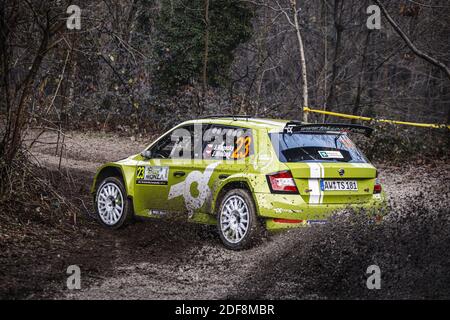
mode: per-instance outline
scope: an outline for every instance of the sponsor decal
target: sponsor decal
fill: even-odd
[[[352,150],[356,149],[356,146],[352,141],[347,135],[342,135],[340,139],[340,142],[347,148]]]
[[[233,145],[227,145],[223,144],[221,145],[214,145],[211,157],[214,158],[224,158],[228,159],[230,158],[233,151],[234,147]]]
[[[307,220],[307,224],[310,225],[322,225],[327,223],[327,220]]]
[[[208,144],[205,148],[203,158],[207,159],[211,158],[212,153],[213,149],[213,144]]]
[[[202,207],[206,200],[211,194],[211,191],[208,185],[209,180],[216,167],[220,164],[220,162],[216,162],[207,166],[204,172],[202,173],[199,171],[193,171],[189,173],[184,181],[172,186],[170,189],[168,197],[169,200],[180,196],[184,196],[185,206],[188,211],[189,217],[192,217],[194,211]],[[193,183],[197,184],[198,194],[195,198],[191,193],[191,186]]]
[[[136,183],[139,184],[165,185],[167,185],[168,181],[169,167],[165,166],[138,166],[136,170]]]
[[[151,216],[162,216],[167,215],[168,212],[163,210],[152,210],[150,209],[148,213]]]
[[[324,159],[342,159],[344,158],[341,152],[339,151],[318,151],[319,155]]]

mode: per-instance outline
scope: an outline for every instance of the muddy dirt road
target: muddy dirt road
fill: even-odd
[[[266,279],[259,276],[266,273],[267,268],[275,268],[274,261],[290,257],[300,246],[320,240],[316,230],[298,230],[271,236],[255,249],[239,252],[229,251],[223,248],[215,234],[214,228],[181,222],[152,220],[147,222],[133,224],[122,230],[112,232],[105,230],[93,222],[88,233],[79,235],[86,244],[76,249],[76,254],[66,257],[61,264],[62,271],[65,264],[78,264],[82,269],[82,290],[70,291],[65,288],[65,275],[61,274],[61,283],[52,287],[51,298],[76,299],[205,299],[236,298],[295,298],[318,299],[336,296],[310,286],[291,292],[287,289],[296,285],[288,280],[277,280],[276,275],[268,274]],[[56,141],[54,134],[48,133],[40,137],[41,143],[33,145],[33,154],[39,162],[55,169],[59,167],[73,177],[80,189],[80,195],[88,210],[93,211],[87,191],[96,167],[107,160],[117,160],[142,150],[149,141],[138,140],[112,135],[87,134],[72,132],[67,134],[62,158],[55,156],[55,145],[49,143]],[[421,199],[421,206],[433,210],[439,207],[448,213],[449,179],[450,165],[444,164],[423,166],[418,164],[407,167],[397,167],[379,166],[384,187],[389,194],[394,207],[401,209],[410,205],[412,199]],[[320,278],[320,272],[315,265],[308,273],[314,283],[327,280]],[[339,248],[332,255],[348,257],[352,252],[339,252]],[[349,272],[360,272],[363,278],[365,270],[350,270]],[[261,287],[265,290],[249,290],[250,287]],[[445,275],[445,265],[438,264]],[[355,283],[355,287],[361,288],[365,284]],[[343,297],[356,297],[347,292]],[[343,259],[334,259],[339,264]]]

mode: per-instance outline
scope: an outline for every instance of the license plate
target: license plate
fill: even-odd
[[[321,180],[320,182],[320,186],[322,191],[357,191],[358,189],[357,181],[351,180]]]

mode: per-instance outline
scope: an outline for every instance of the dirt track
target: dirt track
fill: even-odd
[[[254,276],[265,272],[264,268],[272,267],[275,259],[282,258],[294,250],[293,243],[302,245],[302,241],[314,241],[314,232],[306,230],[298,230],[272,236],[255,249],[239,252],[228,251],[222,247],[212,228],[181,222],[153,220],[145,223],[137,223],[115,232],[108,232],[93,222],[90,233],[80,236],[86,238],[86,247],[77,248],[77,254],[66,258],[63,263],[80,265],[82,274],[82,289],[78,291],[70,291],[64,288],[65,275],[61,275],[61,284],[55,286],[60,289],[56,294],[52,294],[52,298],[83,299],[211,299],[234,297],[306,298],[310,299],[325,298],[323,292],[307,290],[293,296],[286,294],[276,294],[279,286],[287,288],[293,283],[278,282],[275,278],[264,279],[264,282],[272,281],[269,287],[274,288],[269,295],[265,284],[264,294],[260,291],[246,294],[252,285]],[[398,208],[408,206],[411,198],[423,199],[422,203],[426,208],[447,207],[449,191],[448,182],[450,167],[447,163],[439,166],[411,166],[407,168],[380,167],[382,184],[391,196],[393,205]],[[82,192],[86,191],[96,167],[107,160],[116,160],[140,151],[148,141],[138,141],[112,135],[105,137],[95,134],[69,133],[65,140],[66,147],[61,160],[61,167],[75,177],[79,184],[87,186]],[[59,166],[60,158],[54,155],[56,146],[47,144],[34,144],[33,153],[39,161],[48,166],[55,168]],[[56,140],[52,133],[39,139],[47,143]],[[85,203],[89,202],[89,196],[84,194]],[[88,211],[92,208],[87,203]]]

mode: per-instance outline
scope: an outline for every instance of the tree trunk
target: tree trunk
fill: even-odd
[[[369,30],[367,34],[366,39],[363,50],[363,54],[361,60],[361,66],[360,73],[358,77],[358,83],[353,110],[352,113],[353,115],[357,115],[358,110],[359,112],[361,101],[361,96],[363,89],[364,71],[367,59],[367,53],[370,41],[371,31]],[[356,121],[354,118],[351,123],[355,123]]]
[[[326,104],[329,109],[333,105],[335,98],[336,76],[337,78],[338,66],[337,61],[338,61],[340,53],[341,42],[343,27],[341,23],[341,19],[342,13],[338,15],[338,9],[339,5],[342,12],[342,8],[343,2],[340,0],[335,0],[334,11],[334,24],[336,32],[336,37],[332,67],[331,81],[330,85],[330,89]]]
[[[296,0],[291,0],[291,3],[294,14],[294,24],[296,31],[297,38],[299,47],[302,81],[303,104],[302,111],[304,107],[308,107],[308,89],[307,74],[306,61],[303,43],[298,20],[297,7]],[[308,121],[308,114],[303,111],[303,121],[306,122]]]
[[[203,102],[203,106],[206,102],[207,84],[207,68],[208,62],[209,40],[209,0],[205,0],[205,13],[204,15],[205,19],[205,23],[204,56],[203,62],[202,81],[202,88]],[[200,113],[202,113],[202,109]]]

